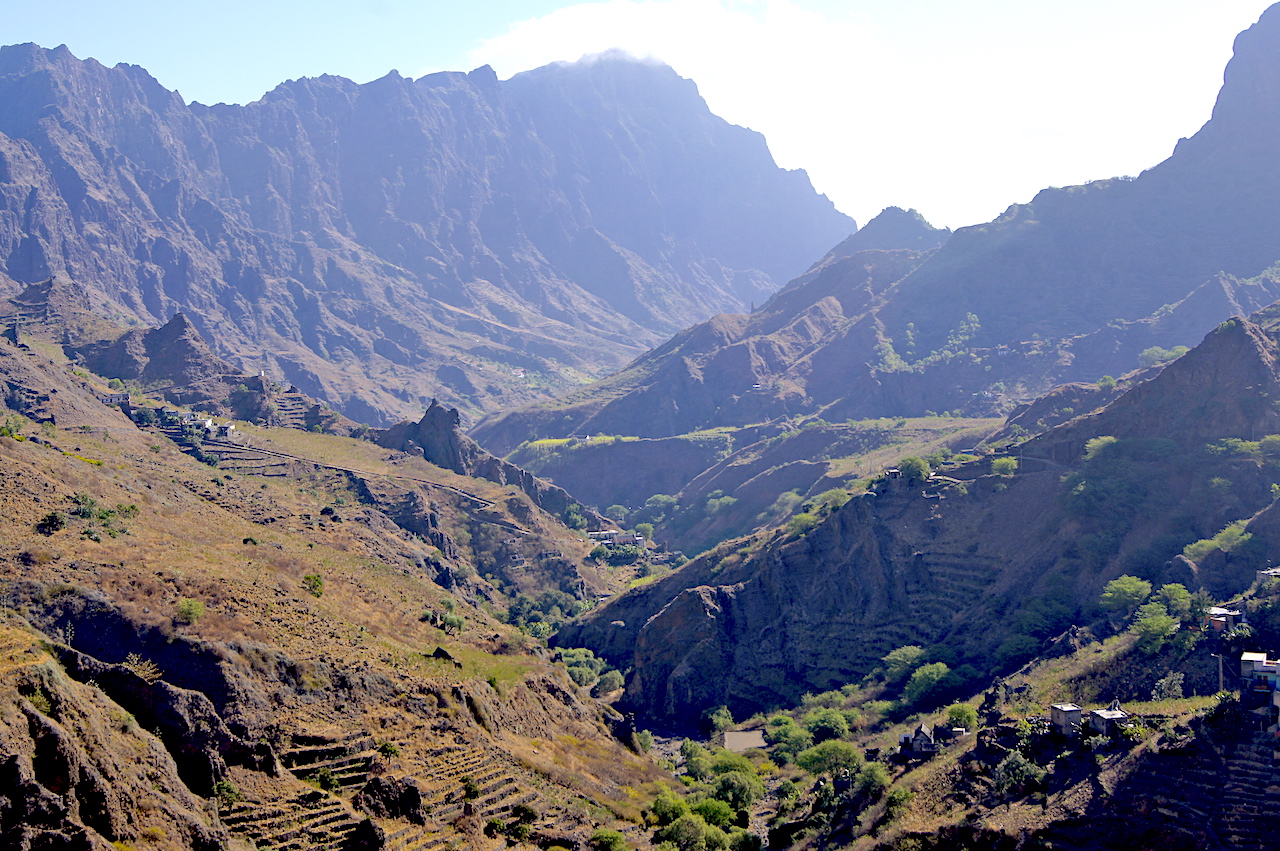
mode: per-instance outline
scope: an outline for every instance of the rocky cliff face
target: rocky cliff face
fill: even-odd
[[[265,368],[313,395],[332,399],[358,420],[386,422],[437,395],[473,412],[521,402],[622,365],[645,345],[711,314],[758,300],[855,227],[797,173],[777,170],[760,136],[713,117],[692,84],[667,68],[613,56],[529,72],[503,84],[488,68],[408,80],[394,73],[364,86],[331,76],[287,82],[248,106],[187,104],[136,66],[105,67],[67,52],[22,44],[0,52],[0,269],[20,284],[61,276],[81,283],[102,315],[158,325],[180,310],[224,356],[249,373]]]

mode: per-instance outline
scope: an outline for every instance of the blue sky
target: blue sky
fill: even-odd
[[[200,102],[249,102],[283,80],[332,72],[364,83],[395,69],[408,76],[492,64],[502,78],[538,65],[617,47],[661,59],[697,83],[712,109],[728,120],[764,132],[780,166],[807,169],[816,187],[862,224],[887,204],[916,208],[936,224],[956,227],[986,221],[1044,187],[1137,173],[1166,157],[1179,137],[1193,134],[1208,117],[1236,34],[1258,19],[1268,0],[968,0],[594,0],[585,3],[560,0],[366,0],[291,2],[113,0],[9,4],[0,17],[0,43],[67,44],[76,56],[142,65],[164,85]]]

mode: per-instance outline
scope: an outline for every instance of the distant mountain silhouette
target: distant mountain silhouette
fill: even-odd
[[[715,313],[758,303],[857,226],[812,189],[805,173],[778,169],[760,135],[712,116],[693,84],[667,67],[614,55],[543,68],[501,83],[489,67],[410,80],[394,72],[363,86],[334,76],[289,81],[246,106],[188,104],[138,67],[77,59],[67,49],[20,45],[0,50],[0,283],[9,292],[53,276],[75,279],[105,316],[157,326],[179,309],[223,357],[252,372],[264,368],[360,419],[382,424],[415,413],[434,397],[474,413],[536,399],[618,367],[667,335]]]

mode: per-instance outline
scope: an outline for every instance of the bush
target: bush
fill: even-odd
[[[305,589],[316,598],[320,598],[323,594],[324,584],[322,577],[317,574],[310,574],[303,577],[302,584]]]
[[[977,710],[969,704],[954,704],[947,709],[947,723],[953,727],[961,727],[971,731],[976,728],[978,717]]]
[[[569,666],[567,670],[570,677],[576,685],[583,687],[589,686],[597,680],[597,674],[593,668],[584,664],[575,664]]]
[[[206,610],[205,605],[202,601],[189,598],[183,598],[179,600],[176,609],[176,620],[189,625],[193,625],[204,615]]]
[[[870,762],[863,765],[858,770],[854,783],[855,790],[858,794],[877,799],[889,786],[890,778],[887,770],[881,762]]]
[[[1018,459],[1011,457],[992,458],[991,465],[992,474],[1002,477],[1009,478],[1014,476],[1018,467]]]
[[[706,714],[707,721],[711,727],[715,732],[721,732],[727,730],[733,726],[735,722],[727,706],[722,705],[710,711]]]
[[[593,833],[588,843],[590,847],[596,851],[626,851],[628,846],[624,837],[619,831],[601,828]]]
[[[650,810],[660,827],[668,825],[689,814],[691,809],[684,799],[677,796],[669,790],[664,788],[653,801]]]
[[[682,816],[658,831],[655,836],[659,841],[672,843],[681,851],[699,851],[707,847],[707,841],[708,825],[699,817],[690,813]]]
[[[593,694],[598,697],[617,690],[623,687],[624,683],[624,679],[621,673],[616,670],[610,669],[601,674],[593,690]]]
[[[235,785],[231,781],[223,779],[216,782],[213,788],[213,795],[222,806],[228,806],[243,800],[243,796]]]
[[[734,808],[724,801],[717,798],[706,798],[692,805],[691,811],[703,818],[706,823],[718,827],[725,827],[733,821],[735,814]]]
[[[311,774],[311,780],[321,789],[327,791],[335,791],[340,787],[340,783],[336,777],[328,767],[322,767]]]
[[[67,527],[69,518],[66,513],[59,511],[52,511],[45,515],[36,525],[36,530],[42,534],[48,536]]]
[[[722,774],[733,771],[755,774],[755,769],[752,763],[745,755],[733,752],[726,749],[719,749],[715,754],[711,763],[711,771],[716,774]]]
[[[901,789],[893,789],[887,795],[885,801],[885,813],[886,819],[891,821],[896,820],[909,805],[914,796],[909,790]]]
[[[1028,759],[1021,751],[1014,749],[996,767],[994,775],[997,791],[1001,794],[1018,793],[1030,787],[1038,785],[1045,779],[1047,771]]]

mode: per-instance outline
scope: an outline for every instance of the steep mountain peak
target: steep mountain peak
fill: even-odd
[[[856,231],[829,253],[829,257],[847,256],[862,250],[902,250],[927,251],[941,247],[951,235],[951,228],[935,228],[915,209],[906,210],[890,205],[860,229]]]
[[[1257,23],[1237,36],[1232,57],[1224,72],[1224,82],[1216,101],[1211,120],[1194,137],[1180,141],[1175,155],[1197,158],[1201,156],[1222,157],[1226,145],[1237,150],[1258,148],[1267,142],[1263,135],[1280,133],[1280,3],[1264,11]]]

